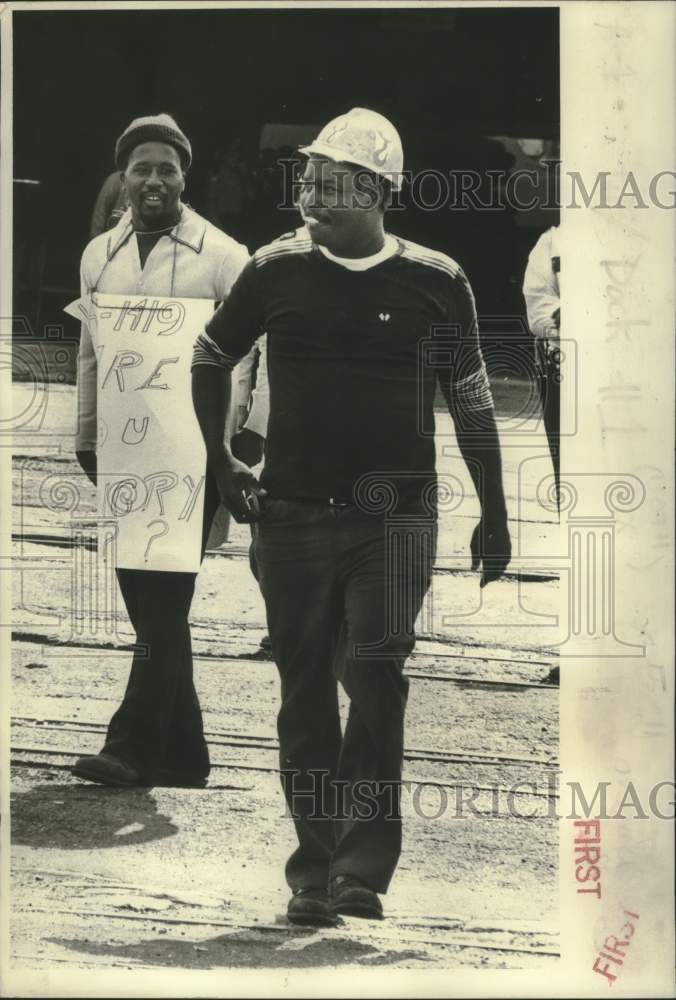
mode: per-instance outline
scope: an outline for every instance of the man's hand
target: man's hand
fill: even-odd
[[[230,446],[233,456],[250,467],[257,465],[263,459],[264,439],[260,435],[249,429],[244,428],[232,436]]]
[[[225,417],[229,407],[231,387],[231,376],[229,370],[206,364],[195,364],[192,370],[192,395],[195,412],[206,447],[208,467],[215,479],[222,504],[239,523],[256,521],[260,515],[258,498],[265,494],[249,466],[240,460],[225,444]],[[247,458],[255,457],[247,449]]]
[[[97,456],[95,451],[76,451],[76,456],[82,469],[92,484],[95,486],[97,485]]]
[[[471,568],[476,571],[481,565],[482,571],[480,587],[484,587],[489,583],[501,577],[510,561],[511,553],[511,544],[506,517],[502,517],[487,519],[483,516],[476,526],[472,535],[470,546],[472,561]]]
[[[220,463],[218,468],[212,468],[216,481],[222,504],[229,510],[237,522],[246,523],[257,520],[260,514],[258,499],[261,495],[265,495],[265,491],[261,489],[249,466],[230,454]]]

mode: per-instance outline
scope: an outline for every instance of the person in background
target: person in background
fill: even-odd
[[[544,423],[554,470],[555,482],[558,497],[560,478],[560,389],[561,379],[559,343],[560,337],[560,269],[559,226],[544,231],[530,253],[524,277],[523,290],[530,330],[535,337]]]
[[[118,223],[128,206],[127,194],[120,171],[116,171],[108,175],[102,186],[96,199],[90,224],[90,240],[114,227]]]
[[[384,229],[384,214],[403,167],[402,143],[394,126],[378,112],[357,108],[329,123],[303,153],[307,162],[297,195],[304,226],[258,250],[197,339],[193,360],[193,401],[222,501],[239,520],[255,522],[253,549],[281,686],[278,722],[281,779],[299,843],[285,866],[291,893],[287,913],[293,923],[331,925],[341,915],[380,919],[384,913],[378,894],[386,892],[402,849],[400,797],[408,682],[403,667],[415,644],[415,622],[430,583],[436,550],[436,481],[434,437],[420,435],[421,405],[425,426],[433,426],[433,394],[439,382],[455,424],[458,443],[477,492],[483,512],[470,541],[473,568],[482,567],[481,587],[502,576],[511,554],[494,406],[480,348],[474,299],[463,269],[446,255],[395,237]],[[231,392],[231,370],[266,330],[271,401],[265,463],[260,486],[248,466],[235,459],[224,441],[223,409]],[[421,367],[419,341],[441,326],[455,334]],[[405,540],[393,545],[386,516],[389,509],[405,524]],[[342,732],[335,670],[350,699],[348,720]]]
[[[238,239],[244,239],[246,234],[248,211],[253,195],[252,179],[241,151],[241,143],[239,139],[233,139],[227,150],[216,154],[214,170],[209,178],[207,190],[207,216],[213,224],[232,234]]]
[[[206,221],[181,201],[192,156],[191,142],[167,113],[134,119],[116,142],[115,161],[130,205],[113,229],[94,238],[85,249],[81,263],[81,294],[87,300],[100,293],[223,300],[249,258],[247,249]],[[160,785],[203,786],[211,769],[199,701],[194,687],[189,614],[196,578],[194,573],[150,571],[120,568],[116,575],[138,643],[123,701],[111,719],[101,753],[78,758],[72,772],[80,778],[112,786]],[[97,471],[97,360],[88,323],[82,325],[78,370],[78,399],[79,417],[76,453],[83,470],[94,483]],[[218,493],[211,475],[206,475],[202,551],[218,504]],[[250,430],[248,434],[248,456],[252,461],[262,454],[262,438]],[[268,404],[261,379],[257,400],[259,408]],[[262,430],[266,418],[249,414]]]

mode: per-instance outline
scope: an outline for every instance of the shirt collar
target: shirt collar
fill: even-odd
[[[321,253],[330,260],[349,270],[358,271],[362,271],[367,270],[383,262],[396,254],[398,250],[398,243],[395,237],[387,232],[384,238],[384,244],[381,250],[372,255],[361,258],[346,258],[340,257],[332,253],[322,245],[318,244],[318,248]]]
[[[201,252],[206,231],[206,223],[196,212],[182,204],[180,220],[168,235],[176,242],[191,248],[196,254]],[[128,208],[110,233],[107,246],[107,257],[110,261],[121,248],[129,239],[134,231],[131,216],[131,209]]]

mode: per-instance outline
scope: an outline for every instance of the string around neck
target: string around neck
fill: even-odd
[[[175,228],[178,223],[176,223],[158,230],[150,231],[145,230],[133,229],[133,232],[138,235],[154,235],[171,231]]]

